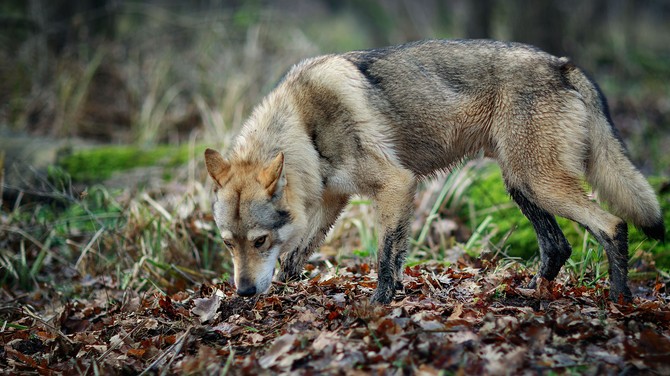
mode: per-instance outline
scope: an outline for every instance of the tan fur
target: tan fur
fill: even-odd
[[[565,58],[557,58],[529,46],[488,41],[428,41],[376,50],[360,51],[308,59],[292,68],[273,92],[255,109],[226,159],[211,149],[204,154],[208,171],[217,184],[214,217],[233,254],[236,284],[241,295],[260,294],[268,289],[277,257],[281,265],[277,277],[282,280],[298,278],[309,255],[318,247],[352,194],[370,195],[376,204],[379,226],[379,285],[372,300],[388,303],[402,277],[402,266],[408,246],[409,226],[417,180],[448,168],[482,151],[499,162],[510,194],[535,227],[542,252],[541,276],[552,280],[572,250],[554,220],[554,214],[566,217],[585,225],[605,248],[611,260],[612,297],[628,299],[631,293],[626,285],[627,235],[625,222],[588,199],[580,183],[584,177],[599,190],[600,196],[613,207],[613,212],[641,227],[652,236],[661,238],[664,230],[658,203],[651,188],[626,157],[623,145],[616,140],[608,119],[607,109],[595,84]],[[261,239],[268,242],[264,247],[255,247]]]
[[[264,186],[267,194],[271,196],[274,194],[279,186],[282,185],[281,178],[283,169],[284,157],[283,153],[280,152],[272,162],[264,169],[258,174],[258,179],[262,186]]]

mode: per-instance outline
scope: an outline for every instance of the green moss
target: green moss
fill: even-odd
[[[180,146],[160,146],[152,148],[143,148],[135,146],[106,146],[78,151],[60,158],[57,164],[71,176],[74,181],[84,182],[99,181],[111,177],[114,172],[128,170],[139,167],[157,166],[164,167],[173,167],[186,163],[190,157],[190,145]],[[204,147],[196,147],[196,155],[204,151]]]
[[[489,214],[493,216],[498,232],[491,240],[495,244],[500,243],[511,229],[515,229],[504,243],[502,247],[507,247],[508,255],[528,259],[539,252],[536,236],[532,226],[512,201],[505,189],[499,168],[494,164],[482,171],[481,176],[470,186],[465,194],[468,198],[470,205],[464,205],[460,214],[465,218],[473,218],[476,223],[471,225],[475,226]],[[653,240],[647,239],[645,235],[631,226],[629,230],[629,242],[631,250],[638,249],[653,251],[658,266],[665,269],[670,268],[670,250]],[[582,227],[569,220],[558,217],[557,221],[573,248],[573,258],[579,258],[584,250],[583,245],[585,232]],[[663,210],[666,224],[670,223],[670,192],[665,191],[659,197]],[[649,181],[658,193],[661,184],[667,183],[667,178],[650,177]],[[592,249],[593,245],[589,242],[586,247]]]

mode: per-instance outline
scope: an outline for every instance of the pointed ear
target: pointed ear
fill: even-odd
[[[209,174],[216,183],[221,187],[221,182],[230,170],[230,164],[226,161],[224,159],[221,154],[214,150],[208,148],[205,152],[205,161],[207,170]]]
[[[265,188],[267,193],[272,197],[277,197],[281,196],[284,187],[286,183],[286,180],[284,170],[284,156],[283,152],[280,152],[271,163],[264,168],[259,174],[258,178],[260,182]]]

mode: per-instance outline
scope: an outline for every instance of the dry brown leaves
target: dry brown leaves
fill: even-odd
[[[404,289],[389,306],[372,306],[367,302],[376,284],[376,275],[366,263],[327,269],[306,281],[274,285],[271,294],[253,299],[239,298],[229,284],[207,285],[168,296],[157,293],[143,294],[117,290],[106,280],[87,298],[62,302],[46,297],[26,296],[14,321],[0,332],[0,367],[10,372],[65,373],[90,374],[98,373],[239,374],[407,374],[438,375],[442,369],[459,374],[529,374],[574,372],[592,374],[645,373],[670,374],[670,306],[665,284],[656,282],[635,286],[638,297],[632,306],[615,305],[604,298],[607,289],[601,285],[591,288],[542,281],[538,290],[523,289],[530,276],[511,267],[487,272],[473,267],[476,263],[451,267],[430,264],[405,270]]]

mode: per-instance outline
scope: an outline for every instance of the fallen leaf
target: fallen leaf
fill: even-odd
[[[254,332],[250,333],[247,336],[249,339],[253,344],[257,344],[263,341],[264,340],[264,336],[262,334]]]
[[[235,334],[241,330],[242,328],[238,325],[225,322],[222,322],[211,328],[213,332],[214,331],[218,332],[225,336],[231,336]]]
[[[346,301],[345,294],[343,293],[339,293],[332,296],[331,297],[332,300],[337,303],[345,303]]]
[[[446,321],[459,319],[462,313],[463,305],[462,303],[458,303],[454,308],[451,314],[447,319],[448,320]]]
[[[275,340],[268,350],[264,356],[259,359],[259,363],[261,367],[267,369],[275,365],[280,357],[285,354],[293,348],[293,345],[296,339],[296,334],[285,334],[275,339]]]
[[[326,347],[329,345],[334,345],[337,341],[339,339],[339,335],[334,332],[328,331],[322,331],[312,344],[312,348],[318,352],[322,351]]]
[[[142,349],[142,348],[137,349],[131,348],[132,349],[128,349],[127,354],[132,357],[138,358],[142,358],[145,353],[146,353],[146,349]]]
[[[221,304],[221,298],[218,294],[214,294],[210,297],[206,298],[198,298],[194,299],[194,307],[190,310],[193,314],[197,315],[201,323],[204,323],[212,320],[217,317],[219,308]]]

